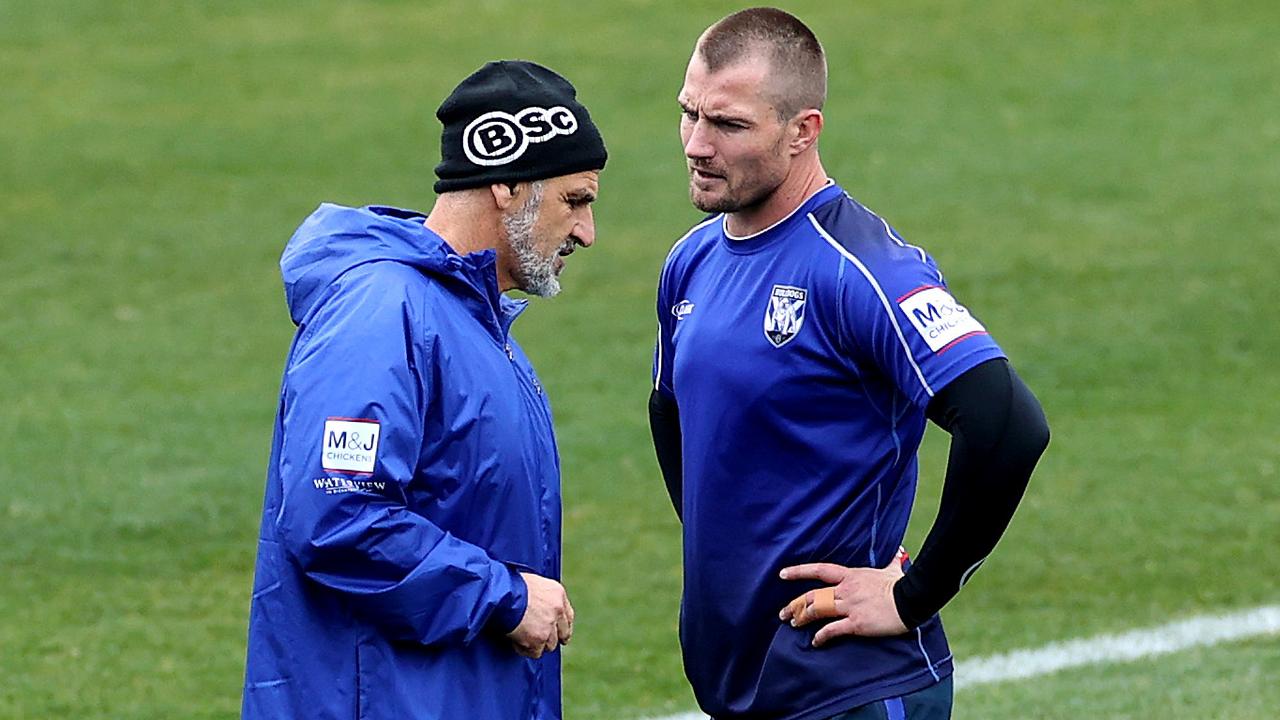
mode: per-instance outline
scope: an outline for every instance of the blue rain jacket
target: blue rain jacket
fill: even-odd
[[[525,303],[506,299],[498,289],[493,250],[460,257],[413,212],[383,207],[349,208],[325,204],[298,227],[280,262],[292,319],[298,327],[285,367],[268,472],[251,607],[242,716],[249,719],[432,719],[523,720],[561,717],[559,652],[534,660],[518,656],[506,634],[518,625],[528,602],[521,570],[559,579],[561,521],[558,459],[548,402],[528,360],[508,332]]]

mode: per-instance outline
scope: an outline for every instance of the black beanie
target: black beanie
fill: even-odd
[[[603,168],[608,155],[600,134],[584,106],[576,100],[576,90],[568,80],[548,68],[528,61],[497,61],[488,63],[460,83],[435,113],[443,126],[440,164],[434,169],[438,179],[433,188],[436,194],[506,182],[531,181]]]

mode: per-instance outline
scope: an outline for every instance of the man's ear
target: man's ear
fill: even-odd
[[[515,203],[515,199],[520,191],[521,184],[509,183],[496,183],[489,186],[490,191],[496,206],[499,210],[505,211]]]
[[[792,156],[798,155],[804,152],[816,144],[824,123],[824,119],[821,111],[814,109],[806,109],[797,114],[792,120],[793,134],[789,144]]]

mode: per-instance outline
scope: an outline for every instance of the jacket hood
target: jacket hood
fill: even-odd
[[[425,215],[409,210],[379,206],[354,208],[325,203],[319,206],[297,229],[287,244],[280,262],[290,314],[294,324],[300,324],[331,283],[348,270],[364,263],[389,260],[408,264],[432,274],[455,274],[463,265],[462,259],[453,252],[442,238],[424,226]]]

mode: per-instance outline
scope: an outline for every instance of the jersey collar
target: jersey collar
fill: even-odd
[[[731,235],[727,228],[727,215],[722,217],[720,226],[722,243],[726,249],[736,253],[749,253],[761,249],[775,239],[786,235],[793,221],[804,217],[810,212],[843,192],[833,179],[828,178],[826,183],[785,216],[768,227],[750,235],[742,236]]]

